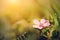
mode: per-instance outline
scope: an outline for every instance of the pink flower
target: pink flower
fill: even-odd
[[[48,27],[50,25],[49,20],[43,19],[42,19],[39,21],[35,19],[33,22],[34,22],[33,28],[42,29]]]

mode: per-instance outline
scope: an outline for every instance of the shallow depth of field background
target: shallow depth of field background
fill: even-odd
[[[39,30],[35,29],[31,26],[33,26],[33,20],[35,19],[39,20],[43,18],[48,19],[50,22],[52,26],[48,28],[42,30],[42,36],[46,37],[48,40],[60,40],[60,0],[0,0],[0,40],[40,40],[37,38],[40,38],[40,34]]]

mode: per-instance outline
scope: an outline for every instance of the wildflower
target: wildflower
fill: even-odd
[[[35,19],[33,22],[34,23],[33,28],[42,29],[48,27],[50,25],[49,20],[43,19],[39,20],[41,21]]]

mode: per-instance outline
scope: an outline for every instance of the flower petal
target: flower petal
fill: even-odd
[[[50,23],[44,23],[43,26],[46,27],[50,25]]]
[[[39,24],[39,21],[35,19],[36,20],[33,20],[34,25],[35,24]]]
[[[38,29],[43,29],[42,25],[41,27],[38,27]]]
[[[36,25],[33,25],[33,28],[38,28],[40,26]]]
[[[45,19],[41,19],[40,22],[42,24],[43,24],[47,21]]]

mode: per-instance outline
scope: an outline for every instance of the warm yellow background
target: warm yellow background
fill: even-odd
[[[45,13],[42,11],[45,11],[43,7],[49,8],[50,7],[50,3],[49,0],[0,0],[0,9],[1,15],[5,15],[5,18],[6,16],[9,20],[9,21],[13,23],[17,21],[18,20],[27,18],[25,19],[29,19],[40,18],[41,15],[39,14]],[[42,16],[43,16],[43,15],[42,14]]]

